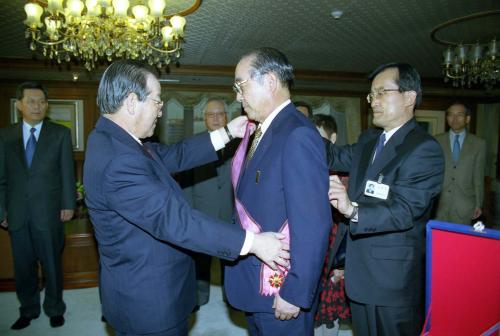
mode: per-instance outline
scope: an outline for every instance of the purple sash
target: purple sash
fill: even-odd
[[[251,216],[239,200],[236,193],[236,189],[241,172],[245,162],[247,149],[251,132],[255,128],[255,124],[248,122],[245,134],[233,158],[232,163],[231,175],[234,192],[236,209],[242,228],[248,230],[254,233],[258,233],[262,232],[262,228]],[[286,268],[280,267],[281,272],[275,271],[264,263],[261,264],[260,289],[260,294],[268,296],[277,294],[290,268]],[[285,234],[285,242],[289,244],[290,240],[288,221],[286,220],[282,225],[279,232]]]

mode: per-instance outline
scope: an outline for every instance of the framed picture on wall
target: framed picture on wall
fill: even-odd
[[[415,110],[415,117],[419,125],[424,129],[431,135],[436,135],[445,132],[445,111],[437,110]]]
[[[436,135],[445,132],[445,110],[415,110],[415,117],[419,125],[431,135]],[[368,118],[368,123],[369,127],[374,127],[372,120],[374,119],[372,113],[369,113]]]
[[[83,100],[50,99],[48,99],[48,106],[47,117],[53,122],[68,127],[71,131],[73,147],[74,151],[84,151],[84,127],[83,104]],[[16,100],[15,98],[11,98],[10,102],[11,108],[11,124],[17,123],[20,119],[20,113],[16,108],[15,104]]]

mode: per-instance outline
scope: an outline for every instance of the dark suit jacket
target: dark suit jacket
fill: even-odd
[[[185,319],[192,310],[196,302],[196,286],[193,260],[181,248],[186,248],[227,259],[237,259],[246,234],[239,228],[211,218],[189,207],[180,188],[170,173],[190,168],[217,158],[208,133],[168,146],[157,144],[147,144],[152,156],[123,129],[108,119],[101,117],[89,137],[84,168],[84,183],[86,190],[86,200],[98,243],[101,269],[100,282],[103,314],[113,327],[122,332],[131,333],[152,333],[172,328]]]
[[[317,287],[328,242],[328,235],[332,222],[328,194],[328,173],[323,142],[313,124],[290,103],[276,116],[263,136],[252,159],[248,163],[240,178],[237,188],[237,196],[250,214],[264,230],[278,232],[288,218],[290,230],[291,252],[291,269],[280,291],[280,295],[287,301],[302,308],[310,308],[317,294]],[[233,265],[226,267],[225,280],[225,288],[229,302],[237,308],[249,312],[273,312],[272,303],[275,296],[264,296],[259,294],[261,261],[254,257],[248,257]]]
[[[16,124],[3,129],[0,135],[0,207],[7,211],[7,220],[11,231],[18,230],[24,227],[25,223],[31,218],[33,225],[39,230],[63,229],[60,214],[60,209],[74,209],[76,197],[73,154],[70,130],[63,126],[45,120],[42,126],[31,167],[27,166],[23,141],[22,122]],[[6,215],[0,212],[0,220]]]
[[[362,133],[356,144],[341,147],[329,144],[328,153],[330,169],[350,172],[348,193],[350,200],[359,203],[359,219],[357,223],[351,221],[349,226],[339,230],[338,235],[344,231],[348,232],[345,271],[345,281],[347,294],[352,299],[361,303],[388,306],[404,306],[421,304],[424,296],[425,236],[425,225],[429,218],[433,203],[441,188],[444,172],[444,160],[442,151],[438,143],[417,125],[416,121],[412,119],[404,125],[391,137],[373,163],[371,161],[381,130],[370,129]],[[384,200],[364,195],[364,188],[367,180],[377,180],[383,174],[382,183],[389,185],[390,189],[388,199]]]

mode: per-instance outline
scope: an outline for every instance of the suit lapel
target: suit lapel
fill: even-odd
[[[96,129],[106,133],[127,146],[143,155],[152,162],[154,170],[158,178],[165,183],[180,191],[180,187],[170,175],[164,172],[168,171],[163,162],[158,156],[152,146],[146,143],[142,146],[129,134],[127,132],[112,121],[104,117],[100,117],[96,125]],[[146,152],[146,148],[150,150]]]
[[[262,137],[254,154],[252,158],[247,163],[246,171],[247,170],[253,171],[259,164],[260,161],[264,158],[272,143],[273,134],[272,133],[272,129],[270,126],[266,131],[266,132]]]
[[[364,177],[360,179],[358,175],[355,196],[357,199],[364,191],[365,180],[377,180],[379,175],[387,165],[391,163],[398,154],[398,148],[404,141],[409,132],[415,128],[417,124],[415,119],[411,119],[392,135],[390,139],[386,143],[383,149],[373,163],[374,164],[368,165],[367,170],[360,169],[360,172],[365,172]],[[371,149],[369,153],[373,153],[374,146],[373,141],[376,143],[378,136],[373,140],[369,141],[365,147],[367,152]],[[368,156],[370,162],[373,155],[366,155],[366,154],[362,156],[361,162],[364,162],[366,157]]]
[[[442,142],[443,150],[446,160],[446,162],[453,162],[451,149],[450,140],[450,136],[448,131],[447,133],[445,133],[443,139],[442,137]]]
[[[23,167],[26,169],[28,169],[25,157],[25,152],[23,138],[23,130],[22,126],[23,124],[24,123],[20,122],[16,125],[15,133],[14,131],[13,147],[13,151]]]
[[[370,168],[374,152],[375,147],[379,136],[382,132],[379,132],[374,135],[374,137],[367,142],[362,150],[363,153],[367,153],[364,155],[361,155],[361,157],[358,170],[357,169],[356,183],[353,190],[356,190],[356,194],[358,193],[357,191],[361,189],[362,186],[364,186],[364,182],[367,172]],[[369,152],[372,155],[367,155]]]
[[[398,137],[395,138],[397,131],[387,142],[382,150],[369,167],[367,171],[367,176],[372,176],[378,174],[396,155],[395,146],[399,144],[397,140]]]
[[[471,139],[468,132],[467,131],[463,142],[462,147],[460,150],[460,156],[459,161],[458,163],[470,154],[474,153],[473,146]]]
[[[142,148],[140,148],[144,155],[153,160],[156,164],[161,164],[163,167],[163,164],[161,160],[155,152],[148,143],[143,143],[143,144]],[[138,147],[141,147],[140,144],[136,143],[140,146]]]
[[[50,148],[52,141],[51,125],[46,119],[43,123],[37,143],[33,157],[32,163],[30,169],[35,169],[35,166],[38,166],[40,163],[42,153],[45,153]]]
[[[244,171],[241,175],[239,181],[238,179],[237,191],[238,195],[249,183],[254,183],[256,171],[260,164],[260,163],[272,147],[273,139],[274,135],[275,135],[280,124],[282,124],[285,119],[290,117],[291,111],[287,111],[294,108],[293,104],[287,104],[278,114],[271,123],[266,131],[262,137],[254,154],[252,158],[246,162],[246,166],[244,167]],[[240,181],[244,181],[243,183]]]

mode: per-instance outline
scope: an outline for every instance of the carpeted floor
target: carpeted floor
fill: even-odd
[[[0,292],[0,336],[43,336],[47,335],[74,336],[115,336],[114,330],[108,324],[101,322],[101,311],[97,287],[85,289],[65,290],[63,294],[67,307],[65,317],[66,321],[65,325],[59,328],[50,328],[49,318],[42,313],[38,319],[32,321],[30,326],[20,331],[12,330],[9,328],[19,316],[18,311],[19,304],[14,292]],[[190,336],[247,336],[246,323],[242,313],[231,309],[222,301],[222,294],[218,272],[219,268],[218,262],[213,262],[212,270],[214,270],[209,303],[203,306],[190,317]]]
[[[19,316],[18,309],[19,303],[14,292],[0,292],[0,336],[115,336],[114,329],[109,325],[101,321],[101,310],[98,292],[98,288],[87,288],[83,289],[65,290],[63,294],[67,309],[65,315],[66,323],[61,328],[50,328],[49,318],[42,313],[37,320],[32,320],[30,326],[22,330],[11,330],[10,327]],[[217,258],[212,258],[211,272],[210,301],[195,313],[190,315],[190,336],[247,336],[246,323],[243,313],[232,309],[222,300],[222,292],[220,278],[220,265]],[[344,325],[338,336],[352,336],[350,329]]]

